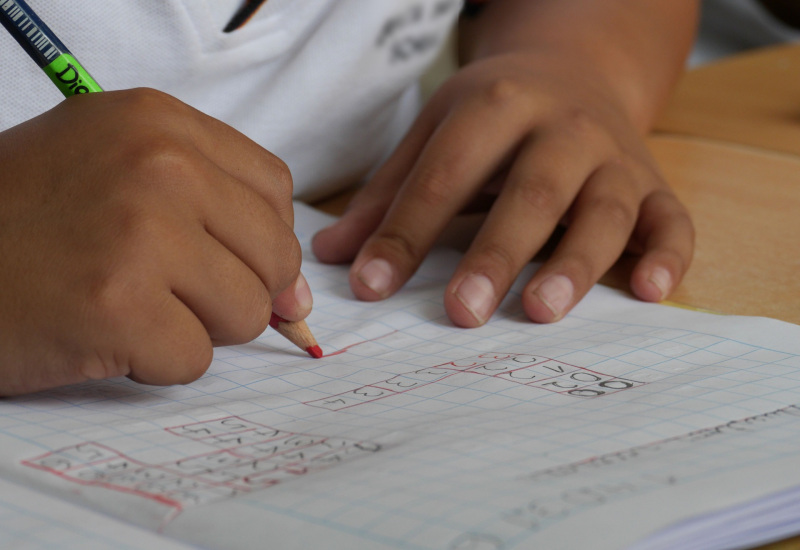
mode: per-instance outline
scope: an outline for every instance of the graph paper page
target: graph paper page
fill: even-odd
[[[55,548],[62,550],[144,550],[156,548],[164,550],[187,550],[192,547],[175,541],[167,541],[163,537],[86,509],[73,506],[68,503],[8,482],[0,480],[0,548],[19,550],[49,550]]]
[[[347,267],[316,264],[308,244],[313,231],[327,222],[325,216],[298,205],[296,224],[304,252],[304,272],[315,294],[315,309],[308,320],[326,356],[313,360],[270,330],[250,344],[218,349],[207,375],[189,386],[157,388],[117,378],[0,401],[0,478],[156,533],[207,548],[409,548],[413,549],[622,548],[673,523],[799,485],[800,404],[800,327],[767,319],[716,316],[638,302],[615,290],[598,287],[561,323],[537,326],[526,320],[518,301],[525,274],[489,324],[476,330],[454,328],[442,308],[442,292],[459,256],[455,251],[436,250],[402,293],[382,303],[354,301],[347,285]]]

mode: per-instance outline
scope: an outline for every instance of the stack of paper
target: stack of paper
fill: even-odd
[[[747,503],[697,517],[666,529],[641,541],[633,546],[630,550],[671,550],[677,548],[688,550],[731,550],[747,548],[786,538],[800,532],[800,487],[795,487]]]

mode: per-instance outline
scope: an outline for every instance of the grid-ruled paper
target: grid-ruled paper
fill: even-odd
[[[103,516],[85,509],[72,506],[68,503],[8,482],[0,480],[0,548],[19,550],[49,550],[55,548],[62,550],[140,550],[157,548],[165,550],[187,550],[188,546],[136,528],[107,516]]]
[[[317,265],[307,249],[311,229],[323,221],[301,207],[297,222],[306,251],[303,270],[315,293],[315,309],[308,321],[327,356],[313,361],[270,330],[249,345],[219,349],[206,376],[186,387],[155,388],[121,379],[81,385],[0,402],[0,476],[150,530],[210,548],[245,548],[268,543],[281,548],[414,548],[495,549],[541,547],[619,548],[675,521],[799,484],[800,417],[793,405],[800,402],[800,327],[763,319],[726,318],[639,303],[615,291],[598,287],[565,320],[549,326],[528,323],[513,292],[488,326],[468,331],[449,324],[440,299],[458,255],[445,249],[434,254],[404,291],[383,303],[362,303],[351,299],[346,268]]]

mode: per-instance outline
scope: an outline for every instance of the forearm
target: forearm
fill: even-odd
[[[544,59],[564,64],[572,70],[581,72],[613,94],[629,115],[633,124],[643,132],[652,124],[684,66],[684,61],[693,41],[698,15],[698,2],[694,0],[490,0],[478,16],[463,18],[459,31],[459,52],[462,63],[494,55],[517,51],[527,51]]]

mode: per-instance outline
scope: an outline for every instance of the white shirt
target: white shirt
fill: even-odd
[[[417,107],[416,81],[439,50],[461,7],[461,0],[268,0],[247,25],[229,34],[222,31],[243,0],[27,0],[105,90],[144,86],[159,89],[233,126],[287,162],[293,174],[296,198],[314,199],[360,180],[391,150],[413,120]],[[63,97],[6,32],[0,32],[0,65],[7,85],[0,101],[0,131],[54,107]]]
[[[704,0],[702,4],[702,18],[698,38],[690,59],[690,65],[697,65],[717,60],[723,57],[754,48],[764,47],[790,41],[800,40],[800,31],[781,22],[755,0]]]

